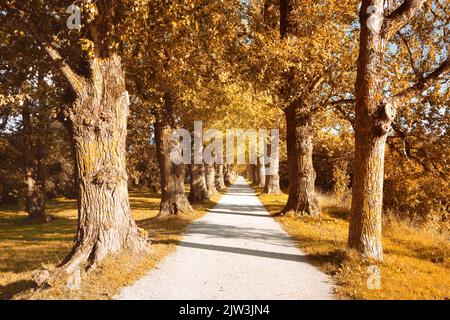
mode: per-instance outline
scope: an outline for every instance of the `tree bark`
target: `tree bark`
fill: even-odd
[[[266,175],[266,179],[263,194],[275,194],[277,195],[282,193],[279,182],[280,182],[279,171],[279,154],[273,155],[271,153],[270,144],[268,147],[268,151],[270,155],[271,159],[270,163],[269,164],[270,171],[268,175]]]
[[[416,84],[389,98],[384,97],[385,86],[383,82],[385,77],[384,54],[386,50],[386,45],[394,34],[409,22],[427,0],[418,0],[404,1],[392,13],[386,14],[383,0],[362,0],[359,18],[361,26],[359,56],[357,66],[357,78],[355,88],[355,152],[352,191],[352,203],[348,243],[350,247],[356,249],[362,256],[376,260],[382,260],[382,251],[381,224],[383,188],[385,143],[398,107],[422,92],[442,74],[448,72],[450,65],[450,60],[446,59],[440,66],[426,76],[420,74]]]
[[[266,179],[266,167],[264,163],[264,156],[259,156],[257,159],[257,168],[258,182],[258,186],[261,187],[265,187]]]
[[[215,181],[216,189],[220,191],[225,189],[226,188],[224,180],[223,165],[221,164],[216,164],[215,167]]]
[[[184,164],[174,164],[170,157],[170,153],[175,142],[171,141],[172,133],[175,127],[173,112],[173,102],[170,93],[166,93],[164,99],[164,106],[156,112],[155,132],[156,146],[161,178],[161,189],[162,193],[161,198],[160,209],[158,217],[164,217],[168,215],[173,215],[193,212],[185,193],[184,183],[185,171]]]
[[[120,57],[115,54],[107,58],[96,58],[91,61],[92,80],[86,82],[82,92],[77,98],[69,113],[74,143],[79,190],[78,209],[78,231],[74,248],[63,264],[68,271],[72,268],[88,262],[88,267],[93,267],[108,255],[120,253],[125,248],[136,252],[147,249],[146,240],[142,230],[138,228],[131,214],[128,197],[126,165],[126,146],[127,122],[129,103],[128,94],[125,87],[125,76]]]
[[[43,137],[38,137],[38,139],[33,139],[33,133],[31,121],[31,116],[28,102],[24,104],[22,111],[23,125],[23,144],[24,150],[23,154],[24,158],[25,182],[26,188],[25,205],[29,220],[35,222],[47,222],[47,216],[45,210],[45,179],[44,166],[42,156],[42,144],[39,140]],[[33,140],[38,140],[35,145]]]
[[[308,111],[298,110],[293,103],[285,109],[285,115],[287,127],[288,168],[289,172],[289,195],[287,203],[281,214],[292,212],[299,215],[312,216],[317,216],[319,213],[319,207],[318,202],[315,196],[315,182],[316,174],[313,165],[312,157],[313,151],[311,121],[311,115]]]
[[[208,197],[210,197],[218,192],[215,185],[215,172],[214,165],[206,164],[204,164],[205,169],[205,173],[206,183],[208,193]]]
[[[252,181],[253,185],[259,185],[259,173],[257,169],[257,165],[253,164],[251,164],[250,167],[251,167]]]
[[[209,198],[205,175],[205,169],[203,165],[195,164],[191,164],[190,169],[190,176],[191,184],[189,196],[188,198],[191,203],[203,202]]]
[[[385,42],[381,34],[368,29],[368,1],[363,1],[360,13],[361,30],[360,37],[360,47],[355,92],[356,96],[355,123],[355,154],[353,164],[352,201],[348,243],[350,247],[355,249],[364,256],[378,260],[382,260],[381,224],[384,165],[385,144],[390,125],[391,116],[385,117],[386,114],[381,107],[383,72],[383,57],[385,49]],[[383,12],[383,6],[382,1],[377,0],[375,4]]]
[[[224,167],[224,182],[226,187],[228,187],[232,185],[232,177],[231,166],[227,164]]]

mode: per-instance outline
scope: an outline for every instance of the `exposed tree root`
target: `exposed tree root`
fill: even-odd
[[[100,239],[105,237],[98,237],[96,242],[86,241],[76,243],[72,250],[62,263],[58,267],[53,270],[34,270],[31,275],[32,280],[34,281],[39,289],[44,289],[60,283],[65,284],[70,289],[70,281],[72,276],[77,273],[84,272],[88,273],[96,269],[107,256],[112,255],[116,255],[126,251],[136,254],[149,251],[147,239],[147,233],[144,229],[138,228],[137,232],[133,232],[133,234],[129,234],[125,241],[119,246],[115,243],[103,243]]]
[[[160,206],[160,210],[157,216],[157,218],[162,218],[173,215],[176,215],[190,213],[194,212],[189,202],[186,198],[182,197],[179,198],[175,200],[164,200],[162,201]]]

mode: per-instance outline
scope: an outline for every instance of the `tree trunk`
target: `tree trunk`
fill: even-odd
[[[225,189],[226,188],[224,180],[223,167],[223,165],[221,164],[216,164],[215,167],[215,181],[216,189],[220,191]]]
[[[291,211],[298,215],[317,216],[319,212],[318,202],[315,196],[315,186],[314,186],[316,175],[313,165],[312,157],[313,151],[311,121],[311,117],[310,112],[299,110],[292,104],[284,110],[286,119],[287,129],[288,168],[289,172],[289,195],[287,203],[281,214],[284,214]]]
[[[385,143],[394,114],[389,105],[384,103],[382,99],[383,89],[383,57],[386,43],[381,33],[374,32],[368,28],[368,11],[369,1],[364,1],[360,13],[361,32],[360,37],[360,46],[355,93],[356,100],[355,119],[355,151],[352,188],[352,201],[348,244],[366,257],[382,261],[381,223],[384,165]],[[383,4],[382,0],[376,0],[378,9],[383,11]]]
[[[148,182],[148,188],[151,194],[152,193],[157,193],[158,191],[158,186],[157,181],[156,181],[151,178],[150,178]]]
[[[202,202],[209,199],[207,186],[206,185],[205,170],[203,165],[195,164],[190,164],[190,176],[191,184],[190,191],[188,199],[192,203]]]
[[[257,165],[253,164],[250,165],[251,169],[252,179],[252,184],[254,185],[258,185],[259,183],[259,173],[257,169]]]
[[[232,174],[231,170],[230,165],[226,164],[224,167],[224,173],[225,171],[224,178],[224,182],[226,187],[228,187],[232,185]]]
[[[279,170],[279,154],[277,153],[276,155],[272,155],[271,152],[270,146],[268,146],[268,152],[269,150],[271,160],[269,164],[270,171],[268,175],[266,175],[266,179],[263,194],[281,194],[282,192],[280,188],[279,181],[280,183]]]
[[[28,215],[28,219],[34,222],[47,222],[47,216],[45,212],[45,181],[44,166],[42,156],[42,149],[43,147],[40,141],[42,137],[38,137],[36,144],[34,147],[31,119],[31,116],[28,103],[25,103],[22,110],[23,124],[23,134],[24,152],[23,152],[25,167],[25,180],[26,188],[25,205]]]
[[[257,166],[258,182],[258,186],[261,187],[265,187],[266,179],[266,167],[264,163],[264,156],[259,156],[257,159]]]
[[[185,173],[184,164],[175,165],[172,161],[170,155],[174,143],[171,139],[172,133],[175,127],[173,116],[173,102],[170,94],[166,92],[164,106],[157,112],[155,126],[155,135],[157,151],[157,155],[159,164],[161,179],[161,189],[162,193],[161,198],[160,209],[158,217],[164,217],[168,215],[192,212],[192,209],[185,195],[184,181]]]
[[[218,192],[215,185],[215,174],[214,165],[205,164],[204,166],[205,168],[205,172],[206,184],[208,192],[208,197],[210,197]]]
[[[74,142],[79,187],[78,212],[79,210],[78,231],[74,248],[64,263],[68,271],[88,261],[88,267],[93,267],[105,257],[111,254],[116,254],[125,249],[136,251],[147,250],[147,245],[142,230],[138,228],[132,216],[128,198],[126,164],[126,148],[127,121],[129,104],[128,94],[125,88],[125,77],[120,58],[114,55],[107,58],[96,58],[91,62],[92,76],[95,80],[85,84],[83,95],[78,96],[69,114]]]

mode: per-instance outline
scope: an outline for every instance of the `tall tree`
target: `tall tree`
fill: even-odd
[[[38,222],[47,222],[47,217],[45,211],[45,183],[44,154],[43,150],[45,141],[43,136],[39,136],[33,135],[33,129],[31,112],[30,107],[30,102],[26,101],[22,107],[23,144],[24,165],[26,190],[25,197],[25,206],[30,220]]]
[[[450,66],[450,59],[441,56],[441,64],[432,71],[426,73],[420,73],[414,84],[388,96],[386,95],[385,78],[387,74],[385,60],[388,49],[387,47],[394,35],[411,22],[418,13],[426,0],[406,0],[392,10],[386,7],[384,0],[364,0],[361,5],[359,18],[360,22],[360,41],[355,92],[356,105],[355,114],[355,151],[352,190],[352,203],[350,225],[348,241],[349,246],[356,249],[364,256],[382,261],[381,224],[385,143],[398,110],[403,104],[422,92],[444,74],[448,73]],[[422,12],[423,16],[429,8],[427,5]],[[391,92],[396,87],[391,86]]]
[[[80,9],[83,15],[83,20],[78,31],[72,32],[66,26],[66,9],[72,3],[57,1],[48,2],[32,1],[25,3],[13,0],[2,0],[1,7],[6,13],[5,19],[23,29],[43,48],[54,65],[70,86],[73,96],[73,102],[64,112],[70,126],[75,151],[79,193],[78,209],[79,213],[78,230],[76,241],[71,253],[65,260],[61,269],[70,272],[74,267],[81,266],[93,267],[109,254],[115,254],[124,249],[136,251],[146,250],[146,243],[132,217],[128,197],[125,146],[129,100],[128,93],[125,86],[125,76],[121,53],[121,41],[130,40],[123,37],[131,26],[129,16],[146,9],[140,6],[140,2],[128,1],[83,1]],[[133,24],[139,21],[138,14],[134,14]],[[48,15],[48,11],[54,12],[53,19]]]
[[[251,12],[252,31],[250,35],[253,40],[250,49],[254,56],[255,66],[264,64],[264,68],[258,67],[250,68],[249,72],[255,78],[257,87],[270,92],[274,101],[273,105],[283,110],[286,123],[286,142],[289,176],[289,199],[281,214],[292,211],[300,215],[315,216],[319,214],[318,202],[315,196],[315,172],[312,159],[313,149],[312,139],[313,133],[313,117],[316,112],[327,105],[328,101],[336,94],[335,86],[344,73],[353,49],[350,37],[349,27],[353,19],[352,15],[347,13],[355,1],[329,1],[320,5],[315,1],[281,0],[277,2],[269,0],[265,1],[257,1]],[[340,49],[344,46],[350,49],[345,52]],[[274,19],[279,23],[274,23]]]
[[[176,164],[172,161],[170,154],[176,143],[172,140],[172,133],[176,128],[174,117],[173,98],[170,93],[166,93],[164,97],[164,106],[155,111],[155,136],[161,180],[162,193],[159,213],[157,217],[164,217],[173,214],[190,213],[192,209],[185,195],[184,181],[185,175],[185,167],[184,163]]]
[[[220,82],[219,75],[222,70],[222,62],[236,44],[237,34],[240,28],[241,18],[239,14],[241,3],[236,0],[230,0],[219,2],[194,0],[186,1],[172,1],[169,5],[166,0],[148,2],[149,14],[146,20],[146,27],[148,31],[137,34],[141,46],[130,54],[141,58],[132,61],[133,66],[130,72],[130,80],[136,84],[136,92],[142,100],[146,101],[155,116],[156,140],[158,159],[160,165],[162,197],[160,208],[160,216],[190,211],[190,206],[184,194],[184,165],[171,165],[170,153],[162,149],[171,147],[171,131],[183,126],[190,127],[188,120],[205,120],[215,115],[211,109],[206,107],[201,96],[213,81]],[[195,170],[191,173],[202,173],[202,170]]]

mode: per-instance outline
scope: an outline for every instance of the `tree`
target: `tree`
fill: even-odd
[[[12,0],[1,1],[1,7],[8,14],[4,17],[23,29],[42,47],[53,62],[54,69],[60,72],[70,86],[74,102],[63,112],[69,123],[75,151],[79,193],[79,217],[77,238],[73,248],[60,269],[69,272],[75,267],[86,265],[91,269],[107,255],[119,253],[125,248],[136,252],[146,250],[146,243],[132,217],[128,198],[125,145],[126,141],[129,99],[125,84],[125,74],[121,54],[121,41],[128,41],[125,37],[128,29],[133,27],[130,23],[133,12],[142,13],[143,8],[139,2],[129,1],[100,2],[84,1],[82,5],[83,22],[78,32],[71,32],[60,18],[66,16],[65,11],[70,3],[33,1],[26,4]],[[54,11],[54,19],[49,19],[48,10]],[[133,23],[140,20],[135,13]]]
[[[215,175],[216,177],[215,169],[213,164],[204,164],[205,172],[205,176],[207,192],[208,192],[208,197],[210,197],[218,192],[215,182]]]
[[[200,164],[190,164],[190,177],[191,183],[190,192],[188,198],[190,203],[202,202],[209,199],[209,195],[207,186],[206,182],[205,169],[204,165]]]
[[[224,190],[226,188],[224,178],[224,168],[223,164],[216,164],[215,167],[215,179],[216,189],[220,191]]]
[[[155,136],[161,179],[162,193],[161,198],[160,209],[158,217],[164,217],[173,214],[190,213],[192,209],[185,195],[184,183],[185,171],[184,163],[178,164],[173,163],[170,154],[176,143],[172,140],[172,131],[176,128],[174,119],[173,104],[172,96],[167,92],[164,97],[164,107],[159,109],[155,113],[156,117],[155,126]]]
[[[278,5],[273,1],[255,1],[255,5],[250,11],[252,31],[250,35],[253,41],[250,49],[252,57],[248,73],[252,75],[258,88],[269,91],[273,98],[273,106],[283,109],[286,125],[286,142],[289,176],[289,197],[286,205],[281,214],[293,212],[299,215],[317,216],[319,213],[318,202],[315,196],[315,171],[312,160],[313,148],[312,140],[313,132],[313,117],[318,110],[325,107],[339,91],[342,85],[334,86],[347,77],[349,60],[353,51],[350,28],[353,18],[348,12],[354,1],[329,1],[320,5],[315,1],[281,0]],[[346,47],[350,49],[343,52],[342,47]]]
[[[30,102],[28,101],[23,104],[22,109],[23,141],[24,168],[25,174],[26,193],[25,196],[25,206],[30,220],[38,222],[47,222],[47,217],[45,211],[45,172],[43,160],[44,156],[44,146],[42,141],[43,137],[37,137],[37,139],[33,139],[33,131],[30,107]]]
[[[165,1],[156,1],[149,3],[149,15],[145,21],[146,31],[136,35],[141,46],[130,54],[140,57],[131,63],[130,82],[134,82],[135,89],[134,93],[151,109],[155,117],[156,141],[158,160],[160,164],[162,199],[160,207],[160,216],[190,211],[190,207],[184,193],[184,165],[171,165],[170,154],[162,148],[170,148],[171,131],[183,126],[189,127],[187,121],[205,119],[217,115],[204,105],[211,102],[202,101],[202,95],[214,81],[218,83],[224,59],[235,44],[241,21],[239,10],[241,5],[239,1],[207,2],[196,0],[190,1],[173,1],[169,4]],[[203,170],[195,170],[190,172],[202,174]],[[203,188],[192,188],[193,193]],[[191,198],[202,198],[201,194]],[[194,181],[202,182],[202,177]]]
[[[432,71],[426,74],[421,73],[416,83],[386,97],[384,80],[387,73],[384,62],[387,51],[387,47],[392,37],[408,24],[419,11],[426,0],[405,0],[391,11],[385,7],[384,0],[363,0],[360,11],[360,44],[355,91],[356,106],[355,111],[355,151],[352,190],[352,204],[348,244],[366,257],[382,261],[381,224],[385,143],[392,124],[399,109],[403,104],[422,92],[442,75],[448,73],[450,66],[449,58],[441,58],[442,63]],[[423,15],[429,8],[425,7],[422,13]]]
[[[45,208],[46,186],[46,163],[49,128],[51,120],[51,110],[48,106],[48,102],[58,96],[58,91],[43,81],[44,77],[50,77],[45,63],[37,63],[42,51],[26,36],[25,32],[17,30],[12,31],[8,27],[4,29],[6,41],[11,42],[2,51],[2,63],[1,67],[3,92],[8,93],[9,101],[0,102],[0,106],[5,113],[5,126],[9,123],[8,118],[20,118],[20,120],[10,122],[10,130],[21,130],[21,144],[20,151],[22,155],[20,162],[22,166],[25,207],[30,222],[42,223],[48,221],[50,217],[46,215]]]
[[[279,164],[279,150],[277,154],[272,154],[271,150],[271,146],[274,142],[275,144],[274,137],[270,137],[270,142],[271,142],[268,146],[268,155],[271,160],[269,164],[268,168],[271,174],[266,176],[263,194],[273,194],[277,195],[282,193],[280,187]]]

